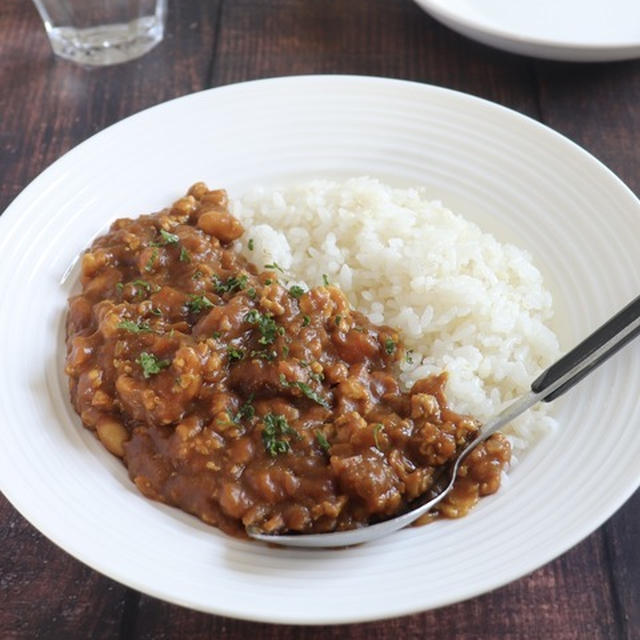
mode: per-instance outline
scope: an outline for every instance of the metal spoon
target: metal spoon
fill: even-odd
[[[442,492],[432,499],[405,513],[382,522],[351,530],[327,533],[274,535],[248,531],[248,535],[254,539],[284,546],[317,548],[348,546],[372,541],[392,533],[410,524],[433,508],[451,491],[462,461],[475,447],[539,401],[548,402],[560,396],[640,333],[640,295],[618,313],[539,376],[531,385],[531,390],[487,422],[481,432],[459,455],[452,467],[450,480]]]

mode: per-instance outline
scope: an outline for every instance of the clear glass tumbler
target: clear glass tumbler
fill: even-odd
[[[146,53],[163,39],[167,0],[33,0],[44,23],[54,53],[61,57],[85,65],[99,66],[122,63],[138,57]]]

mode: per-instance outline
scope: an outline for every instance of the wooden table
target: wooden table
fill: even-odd
[[[206,88],[251,79],[289,74],[344,73],[399,77],[448,87],[487,98],[540,120],[587,148],[640,194],[640,61],[611,64],[575,65],[543,62],[499,52],[471,42],[437,23],[408,0],[177,0],[171,4],[165,41],[138,61],[110,68],[86,70],[54,58],[35,10],[26,0],[2,0],[0,18],[0,212],[43,169],[82,140],[130,114],[169,99]],[[248,623],[194,612],[139,594],[87,568],[57,548],[25,521],[4,498],[0,498],[0,638],[111,638],[155,640],[173,638],[363,638],[440,639],[515,638],[585,639],[640,638],[640,491],[612,519],[571,551],[530,575],[495,592],[447,608],[403,618],[352,626],[307,628]],[[4,314],[11,301],[2,301]],[[20,428],[3,422],[2,428]]]

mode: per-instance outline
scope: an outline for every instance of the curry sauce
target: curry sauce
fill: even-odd
[[[375,325],[351,307],[341,289],[326,282],[309,289],[287,285],[285,275],[275,262],[261,271],[238,254],[234,242],[246,231],[229,210],[226,193],[198,183],[168,209],[134,219],[120,219],[82,256],[82,292],[69,300],[66,371],[70,381],[71,400],[84,425],[94,431],[108,450],[123,460],[133,481],[145,496],[174,505],[231,534],[242,534],[248,527],[264,532],[325,532],[360,527],[402,512],[414,499],[434,489],[442,473],[479,428],[478,421],[449,410],[444,393],[446,374],[420,380],[407,392],[400,387],[398,363],[406,355],[399,335],[393,328]],[[446,517],[463,516],[481,496],[495,492],[511,453],[508,441],[498,433],[475,449],[463,464],[455,490],[436,509]]]

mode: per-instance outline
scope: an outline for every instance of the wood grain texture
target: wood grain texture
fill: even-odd
[[[93,637],[115,637],[119,635],[127,591],[125,587],[106,578],[73,559],[42,536],[12,508],[4,497],[0,495],[0,544],[1,552],[0,601],[0,637],[7,640],[26,638],[63,638],[71,640]]]
[[[4,87],[0,94],[0,211],[32,179],[62,154],[88,137],[127,116],[169,99],[206,88],[215,40],[219,10],[219,0],[177,2],[171,5],[167,34],[164,41],[143,58],[112,67],[87,69],[66,61],[54,58],[38,15],[31,3],[20,0],[3,0],[0,28],[0,86]]]
[[[214,85],[282,75],[332,73],[386,76],[430,83],[484,97],[536,117],[538,113],[535,94],[532,88],[532,66],[526,59],[501,53],[474,43],[441,26],[408,0],[328,0],[321,2],[306,2],[302,0],[236,0],[223,4],[220,35],[211,81]]]
[[[184,632],[186,637],[207,638],[279,640],[361,639],[376,640],[476,640],[480,638],[497,638],[512,640],[528,638],[552,638],[556,640],[608,639],[616,637],[617,630],[609,581],[601,573],[605,553],[601,535],[595,534],[557,561],[546,566],[528,577],[482,597],[441,609],[412,616],[365,624],[307,628],[248,623],[189,611],[143,596],[141,602],[134,637],[143,640],[169,640]],[[313,603],[313,585],[309,584],[309,600]]]
[[[210,86],[263,77],[304,73],[348,73],[387,76],[436,84],[487,98],[545,122],[589,149],[640,194],[640,62],[599,65],[574,65],[540,62],[500,52],[474,43],[441,26],[408,0],[178,0],[170,4],[167,38],[157,48],[139,60],[112,68],[87,70],[53,58],[37,14],[29,1],[4,0],[0,9],[0,187],[0,212],[34,177],[62,153],[113,122],[159,102]],[[199,638],[288,640],[302,638],[405,639],[550,638],[563,640],[640,638],[640,517],[640,492],[623,509],[579,546],[536,572],[493,593],[443,609],[402,618],[359,625],[310,628],[249,623],[193,612],[134,592],[82,566],[35,531],[3,498],[0,502],[0,638],[107,638],[140,639]]]
[[[547,124],[588,150],[615,172],[636,194],[640,194],[640,60],[619,63],[582,65],[538,62],[534,67],[540,98],[541,119]]]

